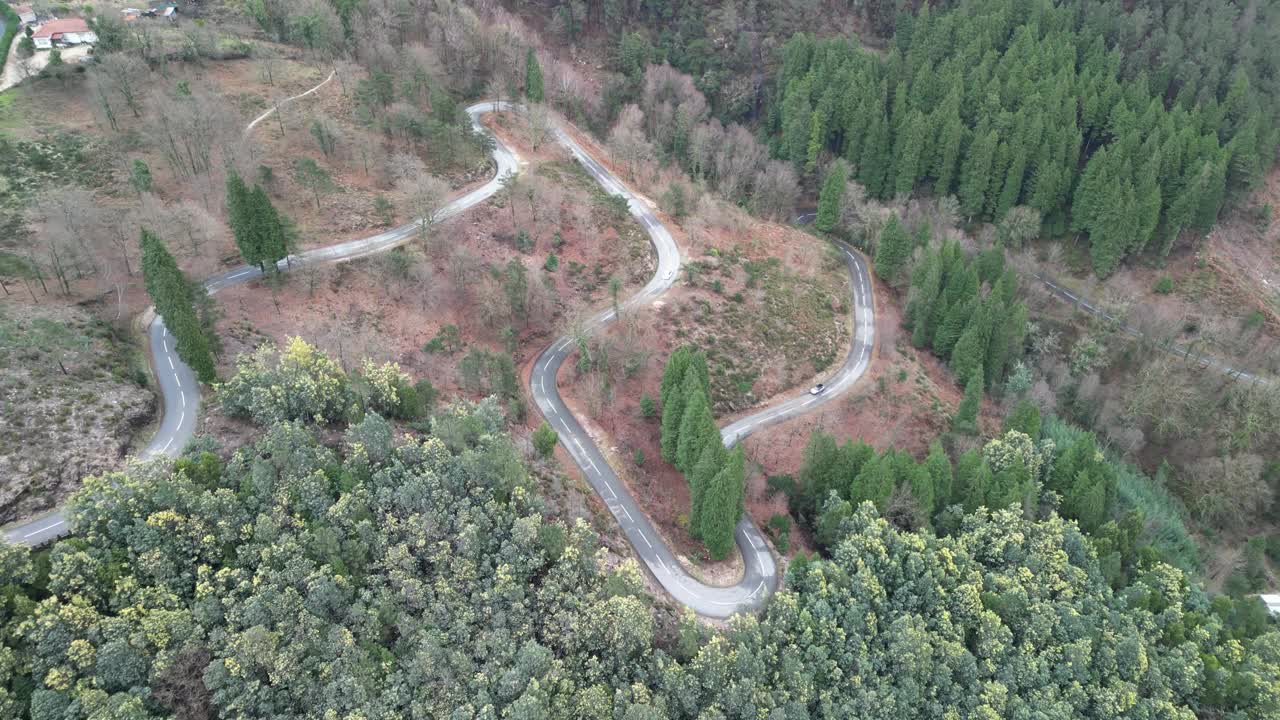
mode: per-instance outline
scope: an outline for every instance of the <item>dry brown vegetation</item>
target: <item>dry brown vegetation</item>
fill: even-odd
[[[124,456],[137,430],[147,425],[154,412],[154,398],[146,387],[148,377],[138,348],[112,326],[95,320],[90,311],[74,306],[29,303],[11,295],[0,308],[0,476],[7,480],[0,488],[0,522],[7,522],[47,508],[79,488],[81,477],[114,469]]]

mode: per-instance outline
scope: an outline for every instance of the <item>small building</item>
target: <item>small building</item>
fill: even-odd
[[[72,45],[96,43],[97,37],[85,20],[79,18],[54,19],[42,25],[33,33],[32,38],[37,49],[47,49]]]
[[[17,15],[21,24],[25,26],[34,24],[37,20],[37,16],[32,6],[28,4],[14,5],[13,9]]]

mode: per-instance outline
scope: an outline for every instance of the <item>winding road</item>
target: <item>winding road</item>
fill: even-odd
[[[722,619],[737,612],[759,608],[778,586],[778,567],[763,535],[745,514],[736,527],[735,539],[744,561],[744,577],[733,586],[710,586],[688,574],[562,399],[557,384],[557,372],[576,347],[571,337],[557,339],[537,357],[530,375],[530,391],[539,410],[554,429],[586,479],[601,496],[641,560],[672,597],[701,615]],[[834,399],[866,373],[874,348],[874,308],[871,277],[862,255],[841,246],[850,277],[855,330],[849,355],[819,395],[801,394],[729,424],[721,430],[725,446],[732,446],[753,432],[810,411]],[[148,326],[150,354],[164,406],[161,425],[141,456],[176,456],[194,435],[200,404],[199,386],[192,371],[180,359],[162,318],[156,317]],[[647,231],[658,257],[657,270],[648,284],[619,307],[621,313],[657,301],[674,282],[681,264],[678,246],[649,206],[588,153],[558,125],[553,136],[609,194],[627,199],[629,211]],[[277,263],[284,272],[300,265],[345,261],[385,251],[409,242],[420,231],[418,220],[380,234],[298,253]],[[436,222],[462,213],[498,192],[506,175],[520,171],[518,155],[491,133],[496,171],[492,179],[449,203],[431,221]],[[8,528],[4,537],[11,543],[42,545],[70,532],[62,509]],[[258,267],[242,266],[205,279],[204,286],[210,294],[263,276]],[[476,132],[490,133],[479,121],[485,113],[522,109],[508,102],[483,102],[466,108]],[[584,329],[590,333],[617,318],[611,308],[592,317]],[[269,116],[274,108],[250,122],[246,133]],[[333,78],[332,74],[318,86],[284,102],[309,95]]]

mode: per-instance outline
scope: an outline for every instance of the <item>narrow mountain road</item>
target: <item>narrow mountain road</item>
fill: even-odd
[[[719,618],[760,607],[779,582],[777,565],[762,534],[745,514],[736,527],[735,538],[745,562],[744,578],[732,587],[703,585],[685,571],[558,393],[557,372],[576,346],[568,337],[558,339],[538,356],[530,376],[530,390],[536,404],[593,487],[599,493],[638,554],[654,576],[674,598],[702,615]],[[721,430],[725,446],[731,446],[753,432],[811,410],[839,395],[867,371],[874,346],[874,309],[870,274],[861,255],[842,247],[851,280],[855,335],[849,356],[819,395],[802,394],[739,420]],[[152,364],[165,406],[161,426],[143,453],[143,457],[176,456],[194,434],[200,403],[199,387],[191,370],[177,357],[175,345],[161,318],[156,317],[148,331]],[[655,301],[674,283],[681,264],[679,250],[670,234],[650,208],[561,128],[555,128],[555,137],[608,193],[627,199],[629,210],[648,232],[658,257],[657,271],[649,283],[619,308],[623,312]],[[280,261],[277,266],[285,272],[300,265],[346,261],[392,249],[413,239],[421,228],[418,220],[377,235],[300,253]],[[490,181],[447,204],[431,221],[435,222],[457,215],[496,194],[504,177],[519,170],[519,157],[494,136],[492,156],[497,170]],[[66,534],[69,530],[62,510],[9,528],[4,534],[9,542],[39,545]],[[203,284],[210,294],[263,276],[257,267],[242,266],[208,278]],[[478,119],[488,112],[521,109],[509,102],[485,102],[466,108],[476,132],[489,133]],[[611,308],[594,316],[587,324],[588,333],[617,318]],[[252,121],[250,128],[268,118],[270,111]]]

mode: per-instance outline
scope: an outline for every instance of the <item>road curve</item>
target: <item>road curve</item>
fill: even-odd
[[[714,587],[699,582],[687,574],[559,394],[556,373],[576,346],[568,337],[556,340],[538,356],[530,376],[530,391],[537,405],[583,473],[604,500],[643,562],[671,596],[700,614],[720,618],[760,607],[778,584],[777,565],[763,536],[745,514],[736,527],[735,539],[745,561],[744,578],[733,587]],[[870,275],[861,256],[841,246],[851,280],[855,331],[850,353],[821,395],[802,394],[722,428],[724,444],[731,446],[753,432],[811,410],[833,399],[857,380],[868,368],[874,343],[874,310]],[[195,375],[178,357],[162,318],[155,318],[148,331],[153,366],[165,405],[161,425],[141,456],[177,455],[194,434],[200,399]],[[658,257],[658,268],[649,283],[620,307],[623,312],[655,301],[673,284],[680,267],[680,255],[673,238],[644,201],[632,193],[610,171],[590,157],[573,138],[557,126],[553,135],[608,193],[627,199],[629,210],[648,232]],[[293,255],[277,264],[283,271],[299,265],[345,261],[388,250],[410,241],[420,229],[417,221],[368,238],[354,240]],[[493,136],[494,178],[450,203],[433,218],[435,222],[458,214],[496,194],[505,176],[519,171],[519,157]],[[38,546],[69,531],[61,510],[6,530],[8,541]],[[209,294],[262,276],[258,267],[241,266],[206,279],[204,285]],[[484,102],[466,108],[476,132],[489,132],[478,121],[483,113],[520,108],[507,102]],[[617,318],[611,308],[589,319],[585,328],[588,333]],[[255,119],[251,126],[262,121],[270,112]]]

